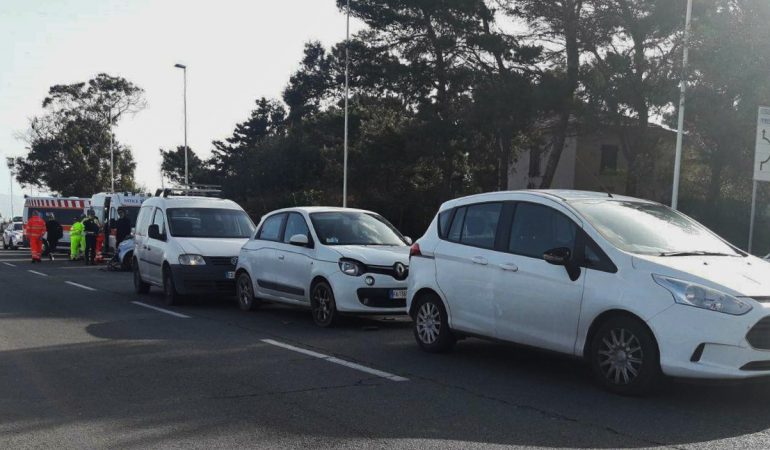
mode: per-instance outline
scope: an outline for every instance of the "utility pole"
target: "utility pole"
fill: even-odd
[[[684,38],[683,63],[682,78],[680,84],[680,98],[678,116],[678,127],[674,171],[674,177],[672,193],[672,209],[678,209],[680,178],[682,153],[684,125],[684,119],[686,96],[686,87],[688,75],[689,49],[689,41],[691,26],[692,10],[693,0],[688,0],[687,7]]]
[[[349,52],[350,30],[350,0],[347,0],[346,36],[346,52],[345,75],[345,101],[344,106],[345,110],[344,125],[344,151],[343,174],[343,208],[347,207],[348,166],[348,145],[349,117]]]
[[[114,193],[115,191],[114,161],[114,134],[112,128],[112,110],[109,111],[108,118],[108,129],[110,133],[110,156],[111,162],[110,166],[111,180],[111,190],[110,192]]]
[[[184,145],[185,167],[185,187],[189,187],[188,160],[188,151],[187,134],[188,130],[187,121],[187,86],[186,65],[181,64],[177,63],[174,67],[179,68],[183,70],[183,79],[184,87],[183,85],[184,119]]]
[[[6,160],[7,166],[9,170],[10,186],[10,208],[11,206],[10,220],[13,221],[14,214],[13,193],[13,171],[14,161],[12,157],[7,157]]]

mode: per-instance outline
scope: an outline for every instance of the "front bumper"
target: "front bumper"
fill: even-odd
[[[170,265],[175,287],[178,293],[182,295],[201,295],[205,294],[235,296],[235,280],[227,277],[228,273],[234,273],[235,269],[234,265],[230,266],[212,265],[207,264],[202,266],[194,266]]]
[[[770,376],[770,349],[754,348],[747,339],[747,334],[763,319],[770,316],[770,304],[755,305],[754,310],[743,316],[733,316],[682,305],[674,305],[651,319],[648,323],[657,339],[660,352],[661,369],[667,375],[675,377],[710,379],[742,379]],[[759,331],[770,334],[770,329]]]
[[[407,284],[406,280],[399,281],[388,275],[370,273],[355,277],[338,272],[329,277],[329,281],[335,296],[338,311],[361,314],[378,314],[397,315],[406,314],[406,299],[390,299],[389,294],[392,289],[407,289]],[[367,276],[374,278],[374,284],[370,286],[365,282]]]

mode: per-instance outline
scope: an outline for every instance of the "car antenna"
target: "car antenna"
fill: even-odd
[[[575,156],[576,161],[581,164],[589,175],[594,178],[594,180],[598,182],[599,187],[607,194],[609,198],[614,199],[614,197],[610,189],[606,187],[598,176],[588,169],[586,164],[576,155]]]

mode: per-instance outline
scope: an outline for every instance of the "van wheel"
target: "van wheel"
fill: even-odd
[[[171,270],[166,268],[163,272],[163,280],[164,300],[164,304],[168,306],[172,306],[180,304],[180,296],[176,290],[175,287]]]
[[[244,311],[249,311],[257,309],[261,302],[254,297],[254,293],[252,281],[250,277],[246,272],[242,272],[237,279],[236,290],[238,302],[240,309]]]
[[[141,275],[139,271],[139,266],[137,261],[133,261],[133,276],[135,292],[138,294],[148,294],[150,287],[150,285],[142,280]]]
[[[315,324],[323,328],[327,328],[332,326],[336,323],[339,314],[336,309],[336,304],[331,286],[326,281],[320,281],[313,286],[311,293],[311,303],[312,313]]]
[[[456,337],[452,332],[448,325],[448,317],[442,301],[434,294],[423,297],[419,302],[415,310],[414,322],[414,335],[420,347],[425,351],[432,353],[438,353],[450,350],[456,344]]]
[[[638,320],[627,317],[616,317],[609,320],[602,325],[593,337],[590,348],[590,360],[594,375],[597,381],[607,389],[617,394],[635,396],[649,394],[657,387],[662,376],[659,360],[659,352],[653,336],[647,327]]]

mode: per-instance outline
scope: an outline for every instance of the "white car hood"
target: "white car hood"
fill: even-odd
[[[346,245],[344,246],[336,246],[330,247],[339,253],[342,257],[356,260],[367,265],[378,266],[393,266],[396,262],[400,262],[407,266],[409,262],[409,246],[366,246]]]
[[[722,290],[732,295],[754,297],[770,297],[770,263],[754,257],[685,256],[678,257],[634,256],[634,267],[657,274],[694,282]]]
[[[248,241],[248,238],[231,239],[213,238],[174,238],[185,254],[194,254],[213,257],[230,257],[239,255],[241,247]]]

